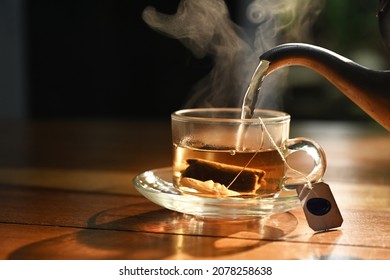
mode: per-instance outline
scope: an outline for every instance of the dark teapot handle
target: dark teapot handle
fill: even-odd
[[[390,53],[390,12],[389,14],[390,6],[390,1],[388,0],[380,0],[379,5],[378,13],[377,14],[380,32],[385,46]]]

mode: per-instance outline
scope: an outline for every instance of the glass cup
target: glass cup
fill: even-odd
[[[173,159],[173,180],[174,186],[184,192],[209,197],[241,196],[260,197],[277,197],[282,190],[293,190],[299,185],[321,181],[326,168],[326,157],[324,151],[315,141],[304,137],[289,139],[290,115],[284,112],[269,110],[255,110],[253,118],[249,119],[241,119],[241,108],[197,108],[195,109],[184,109],[171,114],[172,127]],[[286,159],[290,155],[298,151],[304,151],[314,160],[313,169],[307,175],[291,169]]]

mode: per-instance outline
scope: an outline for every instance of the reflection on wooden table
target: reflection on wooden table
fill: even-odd
[[[69,121],[1,121],[0,126],[2,133],[0,143],[0,259],[390,259],[390,143],[390,133],[375,124],[362,124],[315,122],[292,123],[291,137],[304,136],[314,139],[324,148],[328,159],[328,167],[324,179],[330,185],[344,219],[343,227],[333,230],[316,233],[307,225],[302,209],[298,207],[286,213],[277,214],[267,218],[224,221],[218,220],[206,220],[164,209],[141,196],[132,185],[131,180],[140,172],[171,165],[170,123],[162,121],[83,122]],[[303,169],[306,164],[303,159],[297,159]]]

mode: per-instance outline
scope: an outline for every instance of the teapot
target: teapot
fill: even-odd
[[[263,79],[272,72],[278,69],[290,66],[301,66],[306,67],[318,73],[326,79],[371,117],[390,132],[390,71],[381,71],[369,69],[346,58],[336,53],[321,47],[309,44],[299,43],[286,43],[278,46],[267,51],[260,56],[260,61],[267,62],[267,68],[261,78]],[[380,0],[378,14],[377,14],[380,32],[386,48],[390,52],[390,0]]]

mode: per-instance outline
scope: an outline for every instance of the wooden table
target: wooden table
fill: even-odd
[[[308,226],[301,207],[263,219],[223,221],[202,220],[162,208],[144,198],[133,187],[132,178],[143,171],[171,165],[170,122],[166,121],[0,121],[0,259],[225,259],[390,259],[390,133],[375,124],[366,124],[334,122],[292,122],[291,136],[307,136],[321,144],[327,154],[328,166],[324,180],[329,183],[344,219],[343,225],[338,229],[317,233]]]

